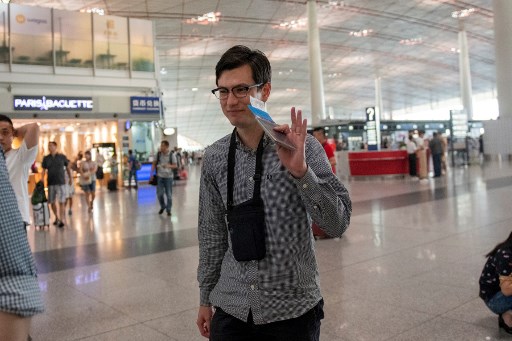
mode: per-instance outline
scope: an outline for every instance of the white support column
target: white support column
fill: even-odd
[[[472,120],[473,116],[472,89],[471,76],[469,60],[469,55],[467,39],[466,32],[464,28],[464,23],[463,18],[459,18],[459,31],[458,35],[459,55],[459,69],[460,85],[461,99],[463,107],[468,117],[468,120]]]
[[[312,126],[319,126],[321,119],[326,119],[324,90],[322,68],[319,31],[317,23],[316,0],[308,0],[308,36],[309,58],[310,85],[311,91],[311,102]]]
[[[498,95],[499,115],[501,119],[506,118],[512,118],[512,72],[510,72],[510,67],[512,63],[512,1],[508,0],[493,0],[494,24],[495,52],[497,91]]]
[[[512,141],[509,136],[512,129],[512,74],[509,67],[512,63],[512,1],[508,0],[493,0],[494,25],[496,76],[499,111],[499,120],[493,121],[484,121],[484,153],[490,155],[512,155]]]

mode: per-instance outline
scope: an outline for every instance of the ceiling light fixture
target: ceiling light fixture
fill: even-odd
[[[301,18],[297,20],[285,21],[281,22],[279,25],[275,26],[274,27],[274,28],[287,29],[293,29],[302,27],[306,26],[307,22],[307,19],[305,18]]]
[[[101,15],[105,15],[105,10],[101,8],[95,8],[97,7],[93,8],[81,9],[80,12],[85,13],[91,13]]]
[[[1,0],[1,2],[5,4],[9,4],[10,2],[10,0]]]
[[[455,11],[451,13],[451,16],[454,18],[462,18],[467,17],[474,13],[477,10],[474,8],[471,8],[462,10],[459,11]]]
[[[409,39],[404,39],[400,40],[400,44],[405,45],[409,45],[407,46],[422,44],[423,42],[422,38],[413,38]]]
[[[165,75],[167,74],[167,69],[164,67],[162,67],[160,71],[160,74]]]
[[[371,29],[363,29],[365,30],[356,31],[352,31],[349,33],[351,36],[360,37],[364,37],[368,36],[373,33],[373,30]]]
[[[174,135],[175,133],[175,129],[171,127],[166,127],[168,128],[164,128],[163,133],[163,134],[167,136]]]
[[[197,24],[206,25],[211,23],[215,23],[220,21],[221,12],[209,12],[200,16],[186,20],[186,23],[191,24]]]
[[[323,8],[331,9],[334,8],[344,7],[345,5],[344,1],[334,0],[329,0],[328,3],[323,4],[322,7]]]

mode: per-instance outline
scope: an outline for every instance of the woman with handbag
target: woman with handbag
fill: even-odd
[[[93,204],[95,197],[96,173],[97,169],[97,165],[91,158],[91,154],[90,149],[84,153],[85,160],[81,162],[80,169],[80,178],[79,182],[82,189],[85,193],[88,206],[88,210],[90,213],[93,209]]]

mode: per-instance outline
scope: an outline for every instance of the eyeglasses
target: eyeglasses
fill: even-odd
[[[255,87],[259,87],[265,83],[259,83],[249,86],[238,86],[234,87],[230,90],[224,87],[221,87],[211,90],[212,94],[213,94],[220,100],[225,100],[228,98],[230,91],[237,98],[243,98],[247,96],[249,92],[249,90]]]

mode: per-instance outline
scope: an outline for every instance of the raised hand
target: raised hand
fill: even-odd
[[[307,165],[305,161],[305,143],[307,131],[307,119],[302,120],[302,111],[298,110],[296,113],[295,107],[291,107],[291,128],[286,124],[275,127],[274,130],[278,131],[287,135],[288,139],[295,145],[296,149],[294,150],[290,150],[277,144],[277,150],[279,158],[287,170],[296,178],[302,178],[305,174],[307,170]]]

